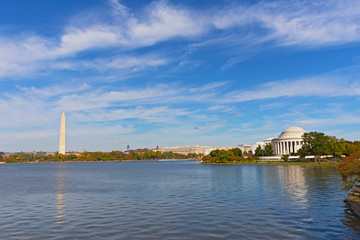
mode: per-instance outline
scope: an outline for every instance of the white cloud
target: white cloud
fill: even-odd
[[[101,26],[95,25],[84,29],[73,27],[69,28],[66,33],[61,38],[61,42],[59,47],[54,49],[53,51],[60,56],[69,55],[74,54],[80,51],[93,48],[108,47],[119,45],[125,41],[120,36],[112,27],[106,26]]]
[[[316,46],[347,43],[346,42],[360,41],[360,31],[359,27],[360,19],[360,5],[355,1],[348,0],[338,1],[334,0],[326,1],[310,1],[296,1],[260,2],[254,5],[248,7],[240,6],[233,6],[220,12],[214,20],[214,24],[217,28],[222,29],[251,26],[251,24],[260,25],[257,38],[260,42],[272,40],[276,41],[282,45],[291,45]]]
[[[59,110],[56,109],[56,102],[64,95],[71,94],[75,92],[78,93],[89,89],[89,85],[83,84],[78,86],[74,85],[70,86],[58,85],[52,85],[44,88],[26,87],[17,87],[19,91],[10,93],[4,93],[0,98],[0,112],[6,114],[6,118],[0,118],[0,125],[3,131],[22,131],[22,129],[27,127],[40,128],[50,126],[52,121],[56,121],[60,114],[65,109]]]
[[[350,82],[344,79],[335,79],[330,76],[321,76],[319,77],[315,77],[296,80],[287,80],[271,82],[266,83],[252,90],[231,92],[225,95],[223,102],[239,102],[284,97],[293,97],[300,96],[304,97],[309,96],[334,97],[339,96],[355,96],[360,94],[360,87],[358,87],[358,81]]]
[[[108,1],[113,11],[113,14],[117,15],[115,16],[128,17],[130,15],[129,12],[129,10],[125,5],[121,4],[119,0],[110,0]]]
[[[76,112],[72,113],[72,117],[74,121],[79,122],[93,123],[96,122],[105,122],[116,121],[120,120],[131,119],[135,122],[140,121],[150,123],[159,123],[170,122],[174,123],[179,121],[176,120],[177,117],[191,115],[191,111],[179,108],[172,108],[168,106],[157,106],[151,107],[137,106],[128,108],[130,107],[123,108],[119,107],[115,109],[96,109],[91,111],[85,112]]]
[[[226,85],[230,83],[227,81],[220,81],[218,82],[212,82],[204,85],[200,87],[192,88],[189,89],[189,92],[193,93],[197,92],[201,92],[216,91],[221,87]]]
[[[40,37],[35,35],[31,35],[26,37],[22,37],[18,39],[0,38],[0,77],[10,75],[22,75],[26,74],[30,72],[34,69],[40,68],[39,61],[47,58],[51,58],[53,55],[49,49],[51,43]]]
[[[238,113],[237,110],[238,109],[234,106],[224,105],[214,105],[212,106],[207,109],[208,111],[225,112],[234,113]]]
[[[135,45],[151,45],[157,42],[162,41],[176,37],[191,37],[198,36],[204,33],[207,29],[206,22],[195,14],[184,8],[180,8],[168,5],[166,2],[161,1],[159,2],[153,2],[150,6],[147,13],[142,21],[134,18],[129,20],[129,34],[131,42]]]
[[[157,55],[150,55],[136,56],[127,55],[123,56],[115,56],[111,58],[99,58],[92,60],[70,60],[58,61],[50,65],[52,68],[62,70],[70,70],[77,71],[92,70],[96,70],[103,73],[109,71],[116,70],[124,72],[137,72],[139,71],[162,66],[167,65],[171,60],[167,58]]]
[[[23,92],[22,96],[26,96],[27,99],[32,98],[46,98],[54,96],[57,96],[65,94],[69,94],[75,92],[80,92],[88,89],[91,87],[87,84],[84,83],[75,87],[73,84],[70,87],[68,84],[62,85],[52,85],[45,87],[41,88],[41,89],[33,87],[24,87],[18,86],[17,88]]]
[[[360,116],[359,116],[352,114],[346,113],[344,113],[337,116],[329,118],[309,118],[301,120],[296,121],[296,124],[303,126],[307,126],[309,127],[316,128],[332,126],[346,125],[353,124],[360,124]]]
[[[150,56],[132,57],[119,57],[112,60],[106,64],[105,65],[106,67],[116,69],[131,69],[134,71],[145,68],[150,67],[155,67],[165,65],[169,62],[169,60],[158,56],[152,55],[148,55]]]
[[[129,49],[152,45],[158,42],[168,40],[177,37],[191,38],[200,35],[204,32],[204,27],[201,21],[192,13],[184,8],[175,7],[163,2],[153,2],[144,12],[143,16],[136,18],[134,15],[128,14],[126,8],[117,2],[112,0],[114,11],[121,12],[121,17],[122,21],[114,20],[113,24],[105,23],[98,23],[94,24],[77,26],[71,25],[66,28],[64,34],[59,37],[59,41],[52,37],[39,36],[34,34],[20,37],[4,37],[0,39],[0,77],[19,75],[23,76],[32,72],[46,69],[49,67],[55,67],[55,69],[67,69],[78,70],[67,61],[60,61],[65,58],[75,58],[79,52],[89,50],[117,48],[129,50]],[[102,68],[126,68],[125,64],[132,68],[140,68],[145,65],[150,67],[162,65],[169,62],[163,58],[149,59],[150,54],[141,59],[140,56],[136,58],[130,55],[122,58],[110,60],[104,60]],[[97,63],[88,59],[81,65],[86,68]],[[49,60],[54,62],[49,64]],[[112,55],[110,59],[115,58]]]
[[[60,109],[65,109],[69,111],[87,110],[92,109],[108,107],[116,105],[125,105],[144,104],[159,103],[159,101],[164,101],[164,98],[168,96],[179,95],[181,90],[176,90],[164,84],[163,84],[152,87],[150,87],[139,89],[128,89],[121,91],[105,91],[101,90],[88,93],[73,94],[61,97],[56,103],[55,109],[62,110]]]
[[[247,58],[243,57],[234,57],[236,58],[231,58],[227,60],[227,61],[221,68],[222,71],[224,71],[231,68],[232,67],[237,64],[244,61]]]
[[[147,146],[151,140],[151,134],[157,133],[160,140],[155,144],[182,144],[186,142],[190,144],[224,144],[238,141],[253,142],[261,140],[260,136],[268,137],[265,132],[259,136],[260,129],[269,129],[270,133],[280,126],[298,125],[310,129],[318,129],[318,126],[333,126],[360,123],[359,117],[346,111],[340,112],[343,106],[335,104],[330,104],[321,107],[324,111],[317,112],[316,104],[305,108],[297,100],[289,102],[285,109],[281,109],[282,114],[261,115],[254,115],[252,109],[255,105],[241,106],[243,116],[233,115],[229,117],[221,112],[231,113],[240,107],[235,105],[221,104],[217,101],[222,95],[222,83],[218,82],[211,85],[197,87],[198,91],[193,92],[189,91],[189,86],[185,87],[177,85],[160,84],[152,86],[117,89],[112,86],[110,91],[103,87],[98,89],[86,84],[74,86],[68,86],[54,85],[42,88],[18,86],[17,91],[3,94],[0,98],[0,112],[5,113],[7,118],[0,118],[2,146],[16,146],[15,142],[3,144],[4,141],[17,141],[28,150],[34,150],[35,144],[25,144],[34,132],[39,132],[37,141],[42,150],[48,150],[53,145],[56,149],[59,120],[62,111],[66,112],[72,134],[72,150],[115,150],[119,144],[125,146],[127,141],[138,140],[132,143],[142,147]],[[225,100],[234,102],[283,97],[283,96],[296,97],[321,96],[325,98],[341,96],[352,96],[357,93],[358,83],[336,78],[329,82],[324,76],[292,81],[279,81],[260,86],[252,90],[233,92],[225,96]],[[241,127],[236,133],[227,129],[236,129],[237,125]],[[146,132],[141,133],[143,125],[147,125]],[[92,143],[88,139],[95,136],[97,140]],[[10,133],[14,133],[14,137],[6,138]],[[126,134],[126,140],[118,137]],[[140,139],[141,135],[147,139]],[[192,140],[187,140],[190,135]],[[251,120],[251,125],[247,124]],[[46,148],[41,146],[51,146]]]
[[[165,41],[183,39],[195,43],[193,46],[206,46],[210,42],[223,48],[229,47],[233,48],[234,44],[247,46],[267,42],[274,41],[281,45],[318,46],[340,44],[360,41],[360,5],[355,1],[346,0],[340,1],[319,1],[315,2],[299,1],[260,2],[256,4],[246,6],[237,4],[233,4],[221,10],[195,9],[170,4],[165,1],[151,2],[145,9],[134,13],[118,1],[113,0],[109,2],[113,13],[113,20],[108,22],[94,21],[80,24],[72,23],[65,27],[64,33],[57,36],[42,36],[34,34],[4,37],[0,38],[0,77],[24,75],[46,69],[50,67],[61,68],[71,68],[65,62],[60,61],[65,58],[76,59],[78,54],[84,51],[116,48],[118,52],[149,46]],[[224,70],[243,60],[243,57],[233,57],[223,66]],[[169,62],[154,62],[147,65],[151,67]],[[132,69],[136,63],[139,67],[144,63],[140,61],[129,65]],[[117,66],[115,62],[107,67]],[[86,59],[91,63],[95,63],[90,59]],[[106,64],[110,60],[105,60]]]

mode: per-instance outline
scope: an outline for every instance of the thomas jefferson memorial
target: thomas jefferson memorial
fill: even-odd
[[[275,155],[281,155],[295,153],[302,147],[303,144],[302,135],[307,132],[303,129],[299,127],[290,127],[286,129],[276,138],[269,138],[265,140],[264,141],[265,144],[271,144]]]

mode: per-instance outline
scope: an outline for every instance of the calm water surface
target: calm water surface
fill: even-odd
[[[0,165],[0,239],[360,239],[360,220],[354,216],[343,202],[347,193],[341,190],[341,180],[334,168],[328,167],[296,166],[255,166],[248,165],[226,166],[201,165],[191,161],[171,162],[66,163],[42,164],[8,164]]]

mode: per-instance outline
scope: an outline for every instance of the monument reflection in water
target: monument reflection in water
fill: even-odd
[[[279,172],[279,177],[281,182],[281,186],[284,190],[288,192],[288,196],[297,204],[303,204],[305,205],[308,200],[307,195],[308,191],[305,178],[304,167],[292,166],[278,166]]]
[[[66,173],[65,164],[61,163],[58,163],[56,167],[56,206],[55,221],[57,225],[57,227],[61,227],[59,225],[63,224],[64,223],[65,211],[66,202],[65,197],[65,179]],[[61,228],[55,230],[60,231],[63,229]]]

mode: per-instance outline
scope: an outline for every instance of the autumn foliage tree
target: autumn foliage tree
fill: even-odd
[[[360,150],[359,152],[353,153],[348,157],[346,157],[337,167],[339,170],[339,174],[340,172],[343,181],[343,185],[345,189],[349,190],[354,188],[360,185]]]

